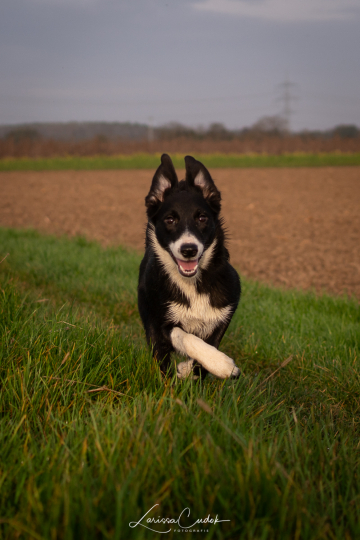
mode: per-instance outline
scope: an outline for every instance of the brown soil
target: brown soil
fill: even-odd
[[[328,168],[275,169],[217,169],[212,172],[223,197],[223,212],[230,237],[229,245],[232,263],[237,267],[241,274],[278,285],[307,289],[313,288],[339,294],[345,291],[360,298],[360,167],[355,167]],[[14,227],[33,227],[45,232],[75,235],[81,234],[104,243],[120,243],[142,250],[144,242],[145,213],[144,198],[148,191],[154,171],[73,171],[0,173],[0,225]]]

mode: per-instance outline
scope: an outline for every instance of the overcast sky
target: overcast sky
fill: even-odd
[[[0,125],[38,121],[112,121],[151,122],[155,125],[175,121],[194,126],[220,122],[231,128],[240,128],[252,124],[263,115],[274,115],[282,111],[284,104],[284,81],[293,82],[288,87],[292,100],[291,128],[296,129],[323,129],[346,123],[360,125],[360,0],[0,0]]]

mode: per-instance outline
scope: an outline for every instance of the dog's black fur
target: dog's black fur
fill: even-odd
[[[221,196],[206,168],[192,157],[185,157],[186,179],[179,182],[172,162],[169,156],[165,154],[161,157],[161,164],[154,175],[150,191],[145,200],[147,209],[148,223],[146,233],[146,251],[140,267],[138,291],[138,305],[148,343],[153,346],[153,354],[160,363],[161,370],[165,375],[170,363],[170,355],[175,349],[171,331],[177,327],[190,334],[196,335],[217,349],[240,299],[240,281],[237,273],[229,263],[229,253],[226,247],[222,220],[219,216]],[[204,367],[195,363],[193,373],[208,373]],[[197,361],[201,363],[200,356]]]

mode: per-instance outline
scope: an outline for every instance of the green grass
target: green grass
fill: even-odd
[[[44,158],[6,158],[0,159],[0,171],[32,170],[36,171],[47,170],[85,170],[108,169],[154,169],[160,164],[160,154],[137,153],[130,155],[81,157],[75,156]],[[219,153],[209,154],[193,154],[195,158],[206,163],[209,168],[232,167],[307,167],[330,166],[351,166],[360,165],[360,153],[346,153],[335,152],[331,153],[291,153],[279,155],[259,154],[223,154]],[[171,154],[175,167],[184,168],[184,156],[180,154]]]
[[[139,255],[120,248],[105,249],[83,239],[53,238],[29,231],[0,229],[0,261],[9,253],[0,266],[0,374],[0,538],[99,538],[140,539],[160,536],[142,527],[130,528],[128,522],[136,522],[157,503],[150,517],[177,518],[184,508],[190,507],[191,518],[182,517],[182,526],[209,515],[228,521],[204,527],[209,533],[168,533],[162,537],[294,539],[337,538],[357,538],[360,534],[359,418],[360,394],[358,363],[360,328],[359,303],[354,299],[281,290],[244,280],[242,301],[221,346],[243,368],[243,376],[236,382],[220,381],[208,376],[203,382],[162,380],[144,340],[136,308],[136,289]],[[291,354],[293,360],[269,378]],[[172,526],[146,524],[163,532]]]

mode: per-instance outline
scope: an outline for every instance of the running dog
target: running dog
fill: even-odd
[[[223,222],[219,215],[221,207],[221,196],[205,166],[190,156],[185,156],[186,178],[179,182],[172,162],[167,153],[161,156],[161,164],[156,171],[148,194],[145,199],[148,218],[145,255],[141,263],[138,288],[138,307],[145,330],[148,343],[152,345],[154,357],[159,361],[161,371],[165,376],[170,365],[171,352],[176,351],[187,356],[188,360],[177,365],[177,374],[179,378],[204,376],[209,372],[219,378],[238,377],[240,373],[233,360],[218,350],[220,342],[238,305],[241,291],[239,276],[229,262],[229,253],[225,245]]]

